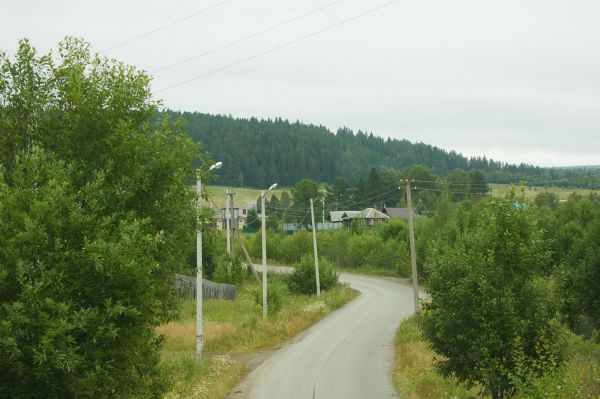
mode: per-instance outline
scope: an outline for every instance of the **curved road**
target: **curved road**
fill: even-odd
[[[342,308],[332,313],[303,333],[298,339],[279,350],[249,374],[232,392],[229,398],[260,399],[347,399],[351,398],[370,399],[395,397],[391,379],[394,358],[393,341],[395,331],[402,320],[413,314],[412,291],[411,287],[393,280],[347,274],[342,274],[341,280],[350,283],[351,287],[361,292],[358,297]]]

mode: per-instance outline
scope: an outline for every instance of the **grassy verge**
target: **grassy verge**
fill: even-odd
[[[395,341],[396,351],[395,368],[393,376],[393,381],[396,389],[402,399],[442,398],[465,399],[472,399],[479,397],[477,389],[468,389],[458,383],[455,379],[443,377],[437,374],[434,365],[435,354],[421,336],[415,318],[413,317],[401,324],[397,332]],[[600,345],[595,343],[583,340],[576,336],[571,336],[568,342],[568,350],[571,355],[566,371],[566,375],[563,381],[556,381],[557,384],[573,384],[568,388],[578,392],[577,397],[593,399],[600,398]]]
[[[396,354],[393,380],[396,390],[403,399],[447,398],[460,399],[470,399],[476,397],[477,391],[464,388],[453,379],[443,377],[437,374],[434,365],[434,358],[435,354],[421,337],[415,318],[411,317],[400,325],[395,338]]]
[[[342,306],[358,294],[345,285],[341,285],[323,293],[321,297],[285,294],[280,311],[263,320],[261,307],[256,302],[258,286],[248,283],[238,287],[238,297],[236,301],[204,301],[204,358],[200,360],[195,359],[195,301],[181,300],[179,318],[158,328],[158,332],[165,336],[163,357],[166,368],[174,375],[175,385],[167,398],[224,398],[234,385],[242,378],[246,371],[244,364],[234,360],[236,355],[253,353],[265,349],[274,347],[288,340],[332,311]]]
[[[398,275],[395,270],[385,269],[381,268],[363,267],[358,268],[337,268],[342,272],[362,275],[373,276],[395,277],[398,278],[405,278]]]

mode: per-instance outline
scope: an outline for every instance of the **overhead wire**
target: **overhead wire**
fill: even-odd
[[[175,25],[202,14],[221,6],[234,0],[224,0],[212,5],[204,8],[193,13],[171,22],[146,32],[130,38],[123,41],[115,45],[100,50],[101,54],[110,51],[146,37]]]
[[[206,77],[222,71],[258,58],[307,39],[346,24],[365,16],[390,6],[400,1],[401,0],[392,0],[375,7],[374,7],[355,15],[323,28],[304,35],[276,46],[237,61],[209,71],[204,73],[168,86],[154,90],[155,93],[166,91]]]
[[[348,0],[337,0],[322,6],[311,10],[302,14],[283,21],[240,38],[229,42],[196,55],[176,62],[150,72],[153,74],[157,74],[189,62],[206,56],[249,40],[297,21],[346,1]]]

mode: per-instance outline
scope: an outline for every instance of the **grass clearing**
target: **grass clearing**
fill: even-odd
[[[181,299],[179,318],[157,328],[158,333],[165,336],[163,355],[165,365],[175,378],[175,384],[167,399],[184,398],[224,398],[231,389],[244,375],[246,371],[244,364],[232,360],[237,355],[249,354],[282,344],[332,311],[342,306],[356,296],[357,292],[344,285],[340,285],[322,293],[321,297],[285,294],[281,309],[267,319],[263,319],[261,306],[255,302],[259,286],[249,282],[238,287],[238,298],[234,301],[213,300],[204,302],[203,313],[204,355],[202,360],[195,359],[196,311],[196,304],[194,300]]]
[[[395,366],[393,377],[394,386],[400,397],[404,399],[445,398],[462,399],[471,399],[480,398],[477,388],[467,389],[454,379],[440,376],[436,371],[434,366],[436,355],[422,337],[417,325],[416,318],[413,316],[402,323],[397,332],[395,340],[396,351]],[[577,336],[572,335],[568,341],[568,350],[571,356],[567,364],[566,373],[564,381],[555,381],[559,384],[573,384],[573,389],[578,393],[578,398],[595,399],[600,398],[600,344],[584,340]],[[517,398],[525,398],[517,395]]]
[[[600,193],[600,190],[585,189],[579,188],[565,188],[548,186],[550,187],[534,186],[523,187],[525,197],[529,199],[534,199],[539,194],[545,192],[552,192],[557,194],[560,199],[567,199],[570,194],[575,193],[584,196],[586,196],[592,193]],[[489,185],[492,195],[498,197],[504,197],[510,190],[513,185],[509,184],[500,184],[490,183]],[[521,188],[516,185],[517,192],[520,193]]]
[[[205,188],[218,206],[225,207],[225,201],[224,194],[228,188],[236,193],[234,197],[235,203],[239,205],[248,202],[255,202],[260,194],[260,189],[208,185]],[[592,193],[600,193],[600,190],[596,190],[579,188],[565,188],[549,186],[548,187],[538,186],[525,186],[524,191],[526,198],[532,199],[540,193],[547,191],[556,193],[560,199],[567,199],[571,193],[575,193],[586,196]],[[509,191],[513,185],[507,184],[489,183],[492,196],[504,197]],[[279,198],[284,190],[291,195],[291,188],[279,188],[268,193],[266,198],[270,199],[273,194],[276,194]]]
[[[261,190],[253,188],[232,187],[224,186],[212,185],[208,184],[204,188],[211,197],[217,206],[221,207],[225,207],[225,194],[227,190],[229,190],[235,193],[234,198],[234,204],[238,206],[244,205],[248,202],[256,202],[260,195]],[[291,195],[291,188],[278,188],[267,193],[266,198],[270,200],[273,195],[277,195],[277,197],[281,197],[281,195],[284,191]]]

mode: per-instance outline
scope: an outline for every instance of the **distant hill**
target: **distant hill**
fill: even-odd
[[[456,168],[483,170],[489,179],[504,182],[517,182],[522,179],[539,182],[563,180],[561,186],[589,187],[589,180],[575,181],[574,177],[585,176],[587,172],[568,169],[546,169],[527,164],[515,165],[489,160],[485,156],[468,158],[454,151],[449,151],[423,143],[414,143],[407,140],[385,139],[369,133],[342,128],[333,133],[325,127],[279,119],[267,120],[235,118],[227,116],[185,112],[171,112],[174,118],[183,117],[188,132],[195,141],[200,141],[215,160],[222,161],[224,166],[219,172],[219,184],[235,186],[266,187],[275,182],[288,187],[305,177],[328,184],[340,175],[353,183],[366,174],[372,166],[378,169],[401,169],[412,164],[423,164],[440,176],[445,176]]]

